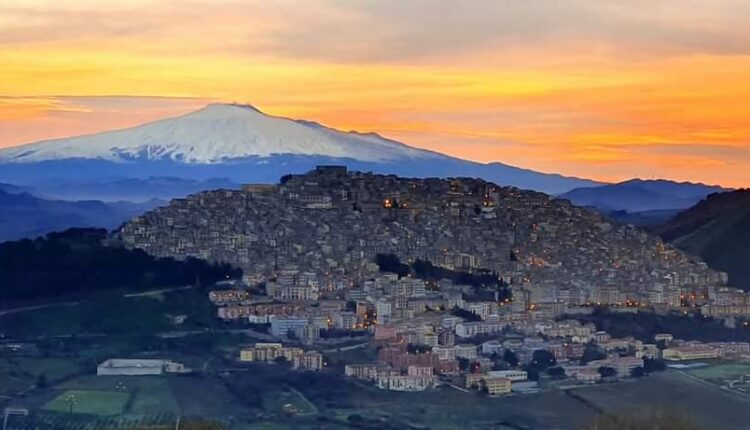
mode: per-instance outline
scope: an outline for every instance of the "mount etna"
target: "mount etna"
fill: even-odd
[[[272,183],[278,180],[280,173],[301,173],[323,164],[337,164],[364,171],[415,177],[478,177],[505,185],[557,194],[577,188],[598,185],[595,181],[542,173],[498,163],[477,163],[409,146],[374,133],[342,132],[313,122],[290,119],[268,115],[249,105],[225,104],[211,104],[197,111],[180,117],[164,119],[131,128],[75,137],[50,140],[0,150],[0,181],[40,189],[58,198],[74,199],[89,198],[108,200],[132,199],[135,189],[140,200],[174,197],[213,187],[199,185],[205,181],[232,183]],[[141,186],[138,181],[148,181],[154,178],[168,178],[177,182],[187,181],[187,185],[181,188]],[[121,187],[109,186],[119,182]]]

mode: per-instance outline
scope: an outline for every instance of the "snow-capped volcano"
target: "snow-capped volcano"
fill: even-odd
[[[252,157],[267,157],[277,155],[299,155],[344,158],[367,162],[391,162],[406,159],[440,157],[438,154],[413,148],[371,133],[342,132],[310,122],[294,120],[268,115],[249,105],[225,104],[211,104],[200,110],[178,117],[160,120],[131,128],[69,138],[48,140],[0,151],[0,162],[13,163],[25,163],[66,159],[94,159],[111,161],[140,160],[168,160],[196,164],[211,164]]]
[[[152,198],[167,199],[210,188],[231,188],[243,183],[275,183],[285,174],[306,172],[320,164],[339,164],[357,170],[413,177],[480,177],[496,183],[555,194],[599,184],[588,180],[542,173],[498,163],[478,163],[412,147],[371,133],[343,132],[313,122],[270,116],[249,105],[211,104],[202,109],[182,116],[160,120],[130,128],[74,137],[42,141],[0,151],[0,181],[34,188],[47,197],[58,199],[147,200]]]

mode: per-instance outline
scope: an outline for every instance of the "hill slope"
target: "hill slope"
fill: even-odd
[[[200,260],[175,261],[171,259],[156,259],[140,251],[129,250],[119,246],[108,246],[104,243],[108,238],[107,230],[87,229],[72,229],[64,232],[50,234],[43,238],[2,243],[0,249],[0,303],[27,300],[39,300],[71,294],[91,295],[98,291],[124,289],[140,290],[158,287],[192,285],[198,280],[207,284],[223,279],[227,276],[238,276],[242,273],[225,265],[212,265]]]
[[[715,268],[729,273],[731,283],[745,289],[750,289],[750,227],[750,190],[737,190],[737,191],[713,194],[693,207],[680,213],[670,222],[655,229],[664,239],[689,252],[703,257],[708,264]]]
[[[278,186],[246,189],[240,191],[222,190],[206,192],[180,199],[125,224],[119,233],[126,245],[141,248],[157,256],[189,257],[196,256],[237,265],[252,274],[271,274],[288,267],[317,274],[322,285],[339,282],[348,284],[374,262],[376,254],[393,254],[403,261],[425,260],[442,267],[459,270],[487,270],[513,278],[516,287],[524,286],[534,291],[535,300],[597,300],[605,287],[648,300],[648,288],[663,287],[668,290],[665,279],[672,273],[697,274],[707,282],[717,282],[718,275],[704,267],[698,260],[664,245],[660,239],[630,226],[612,224],[595,210],[572,206],[569,202],[539,193],[501,187],[478,179],[415,179],[322,169],[302,175],[285,176]]]

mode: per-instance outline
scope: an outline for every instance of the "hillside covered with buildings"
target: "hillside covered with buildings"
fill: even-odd
[[[544,194],[499,186],[479,179],[412,179],[348,171],[342,167],[321,167],[304,175],[287,175],[276,185],[248,185],[239,190],[219,190],[195,194],[136,218],[123,226],[119,233],[125,244],[157,256],[194,257],[229,263],[243,269],[246,283],[257,284],[272,280],[289,296],[313,298],[324,292],[362,288],[379,269],[375,262],[377,254],[393,254],[404,262],[423,260],[441,267],[468,272],[495,274],[512,288],[516,301],[528,306],[549,304],[574,306],[592,304],[679,306],[687,299],[702,305],[718,294],[729,295],[728,303],[744,303],[744,293],[726,288],[727,275],[710,269],[704,262],[635,227],[615,224],[596,212]]]

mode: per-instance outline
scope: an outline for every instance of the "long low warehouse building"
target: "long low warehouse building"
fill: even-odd
[[[114,375],[130,376],[145,375],[159,375],[169,373],[189,373],[190,369],[185,367],[183,364],[170,360],[156,359],[108,359],[97,366],[97,375],[101,376]]]

